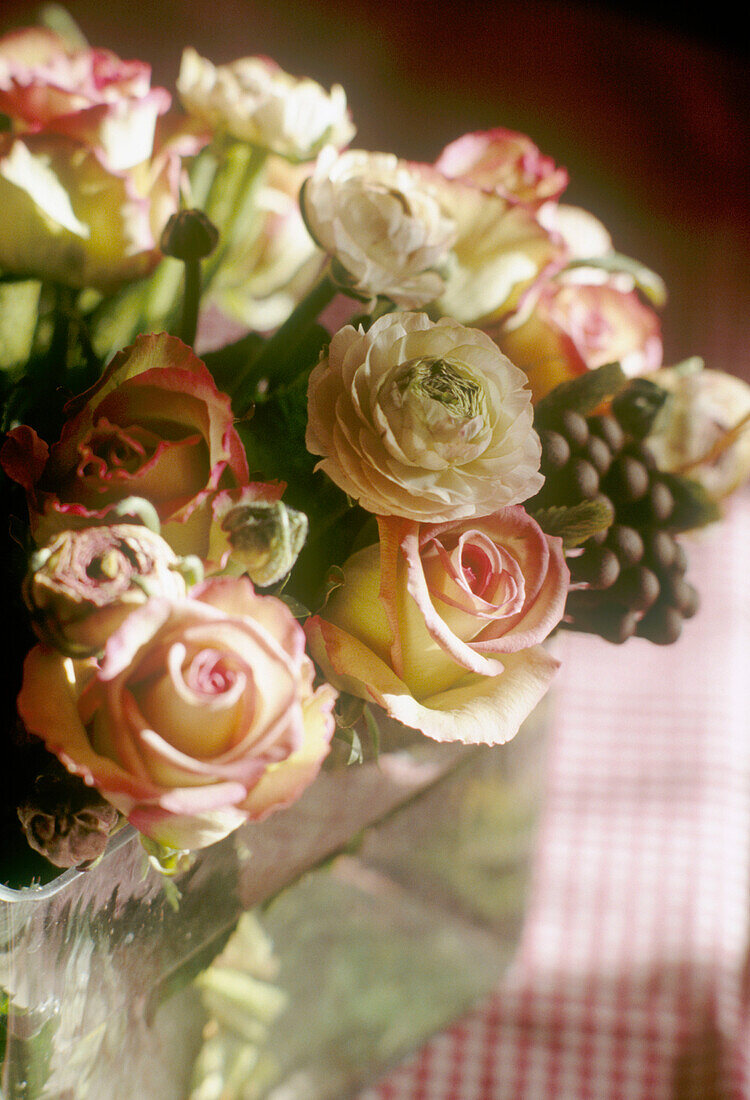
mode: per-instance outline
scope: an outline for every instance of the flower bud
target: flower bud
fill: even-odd
[[[219,239],[219,231],[203,211],[195,209],[183,209],[171,216],[162,233],[160,245],[163,253],[183,261],[200,260],[214,251]]]
[[[230,508],[221,519],[221,528],[225,533],[231,549],[231,559],[236,565],[240,565],[254,583],[262,587],[275,583],[289,572],[297,558],[306,538],[308,522],[305,514],[288,507],[280,501],[257,500]]]
[[[185,595],[187,586],[181,571],[181,561],[162,538],[146,527],[129,524],[117,524],[62,532],[33,556],[24,585],[24,598],[32,616],[34,627],[40,638],[72,657],[89,656],[101,650],[110,635],[133,609],[154,595],[178,598]]]
[[[30,795],[17,809],[18,817],[30,846],[58,867],[65,868],[93,862],[104,852],[110,834],[119,821],[119,812],[96,791],[87,786],[78,778],[62,772],[58,774],[44,774],[38,778]]]

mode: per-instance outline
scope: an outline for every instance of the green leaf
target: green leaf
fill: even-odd
[[[669,397],[669,391],[645,378],[634,378],[612,400],[612,411],[622,428],[636,439],[644,439],[652,429],[655,419]]]
[[[571,506],[553,506],[531,513],[546,534],[562,537],[565,550],[578,546],[593,535],[608,528],[614,520],[614,509],[603,500],[586,500]]]
[[[375,762],[379,758],[380,739],[380,729],[378,723],[369,706],[365,705],[363,709],[363,714],[372,745]]]
[[[675,505],[667,525],[672,532],[686,531],[705,526],[721,519],[722,515],[719,505],[710,495],[703,485],[693,479],[680,475],[663,472],[658,477],[669,489],[674,497]]]
[[[610,252],[603,256],[573,261],[569,266],[570,268],[583,267],[592,267],[612,273],[622,272],[632,276],[638,288],[653,305],[658,308],[663,307],[667,299],[667,289],[663,279],[651,269],[638,260],[616,252]]]
[[[674,372],[682,376],[686,376],[698,373],[704,369],[705,365],[705,361],[701,356],[695,355],[682,360],[671,367]]]
[[[275,596],[288,607],[294,617],[299,620],[303,620],[307,618],[311,615],[311,610],[301,602],[292,596],[285,593],[280,593]]]
[[[342,744],[345,748],[349,750],[348,755],[344,762],[346,765],[361,764],[364,762],[364,754],[360,738],[355,729],[350,727],[338,727],[333,736],[333,740]]]
[[[23,366],[28,360],[32,352],[34,336],[38,317],[41,283],[35,280],[16,280],[0,282],[0,370],[12,370]]]
[[[535,408],[534,423],[537,428],[550,425],[556,417],[568,409],[586,415],[619,392],[627,382],[627,378],[618,363],[610,363],[565,382],[561,383],[539,402]]]
[[[333,592],[344,585],[345,581],[344,573],[340,566],[333,565],[328,571],[325,578],[321,605],[318,611],[321,611],[327,604]]]
[[[86,49],[88,45],[87,39],[72,16],[64,6],[56,3],[47,3],[42,5],[38,11],[36,19],[37,24],[49,29],[60,36],[75,50]]]

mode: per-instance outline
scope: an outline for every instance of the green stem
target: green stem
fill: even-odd
[[[332,301],[339,288],[326,270],[319,281],[298,305],[283,324],[266,343],[258,356],[238,379],[232,401],[236,415],[244,415],[253,402],[258,384],[263,378],[272,381],[283,373],[286,360],[298,346],[307,331],[325,307]]]
[[[179,336],[182,341],[190,347],[194,345],[197,329],[201,287],[201,261],[197,259],[189,259],[184,262],[184,288],[182,318]]]
[[[208,287],[238,235],[249,240],[252,234],[252,224],[258,217],[256,198],[258,189],[263,181],[268,154],[265,150],[247,146],[242,143],[235,143],[226,150],[223,161],[213,179],[204,204],[205,213],[220,230],[220,245],[206,261],[204,268],[204,286]]]

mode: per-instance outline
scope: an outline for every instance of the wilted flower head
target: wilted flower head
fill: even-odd
[[[500,507],[527,499],[541,487],[539,438],[533,430],[531,399],[525,376],[499,350],[487,335],[446,318],[434,324],[425,314],[395,313],[379,318],[366,333],[347,325],[334,336],[327,355],[313,371],[309,382],[307,448],[324,458],[318,466],[368,511],[422,521],[441,522],[489,513]]]
[[[417,308],[435,299],[444,287],[443,277],[435,268],[444,261],[456,235],[455,221],[441,204],[427,173],[391,154],[348,151],[338,156],[332,148],[322,153],[313,175],[305,182],[300,197],[302,212],[310,232],[317,244],[334,258],[344,271],[352,289],[365,297],[385,296],[404,308]]]
[[[62,532],[33,555],[24,586],[24,596],[39,636],[70,656],[86,656],[100,651],[109,636],[135,607],[145,602],[149,596],[183,597],[187,589],[186,580],[180,569],[180,561],[165,541],[147,527],[134,524],[115,524]]]
[[[61,774],[43,774],[38,778],[30,795],[19,804],[17,813],[29,845],[57,867],[66,868],[92,862],[104,853],[110,834],[120,819],[120,813],[96,791],[60,769]]]
[[[334,85],[329,93],[311,78],[296,78],[288,74],[267,58],[257,57],[243,58],[218,67],[189,47],[183,53],[177,88],[185,110],[213,129],[226,131],[230,136],[294,160],[311,160],[327,142],[342,148],[353,137],[354,129],[347,112],[345,92],[339,85]]]

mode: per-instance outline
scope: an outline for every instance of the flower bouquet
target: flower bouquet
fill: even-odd
[[[587,630],[619,644],[633,635],[660,644],[673,642],[698,607],[680,534],[720,518],[720,502],[750,472],[750,391],[742,382],[692,360],[664,369],[657,311],[666,294],[658,275],[615,251],[605,227],[590,214],[560,201],[568,176],[526,136],[500,129],[461,136],[427,165],[348,147],[355,133],[343,90],[292,77],[263,57],[218,66],[186,48],[177,84],[179,109],[165,89],[151,87],[149,67],[92,47],[69,22],[13,31],[0,40],[0,200],[0,332],[7,609],[19,670],[7,693],[6,774],[13,774],[16,797],[7,799],[30,845],[58,867],[90,865],[125,818],[163,867],[289,805],[313,781],[334,744],[352,761],[376,750],[382,715],[439,742],[499,744],[511,739],[550,686],[558,662],[543,643],[557,629]]]
[[[664,367],[658,314],[666,289],[653,271],[616,251],[607,230],[592,214],[562,202],[568,176],[525,135],[502,129],[459,136],[428,165],[357,148],[343,90],[292,77],[263,57],[218,66],[186,48],[174,97],[151,83],[148,65],[93,48],[58,11],[55,24],[15,30],[0,38],[0,383],[7,633],[14,639],[4,698],[2,888],[49,882],[65,868],[92,868],[108,846],[132,927],[165,925],[181,948],[189,913],[211,915],[214,936],[237,918],[221,894],[235,865],[196,866],[192,854],[271,816],[302,835],[299,795],[316,785],[330,808],[328,779],[359,772],[398,736],[426,740],[446,762],[458,747],[510,742],[547,692],[559,663],[547,641],[559,629],[670,645],[698,608],[682,535],[721,518],[721,502],[750,474],[750,388],[694,359]],[[181,878],[183,922],[168,920],[122,851],[135,830],[153,867]],[[278,851],[258,843],[242,908],[262,899],[253,873],[272,886]],[[62,952],[81,910],[71,905],[43,925],[48,949]],[[364,822],[335,817],[316,857],[341,845]],[[106,907],[90,929],[114,955],[132,941],[114,936]],[[15,982],[16,1028],[33,1030],[32,995]]]

